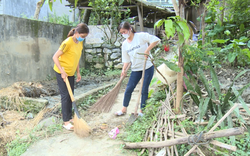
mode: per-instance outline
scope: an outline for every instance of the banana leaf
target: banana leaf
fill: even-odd
[[[249,115],[250,115],[250,111],[248,106],[246,104],[242,98],[239,94],[239,93],[235,87],[233,85],[232,89],[237,98],[242,105],[242,106]]]
[[[220,86],[217,75],[216,74],[212,66],[210,66],[210,71],[212,79],[213,85],[215,88],[217,92],[217,94],[220,100],[221,95],[221,91]]]

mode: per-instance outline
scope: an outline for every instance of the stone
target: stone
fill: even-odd
[[[84,44],[84,47],[87,49],[92,49],[94,47],[90,44]]]
[[[116,69],[122,69],[123,65],[123,63],[120,63],[116,65],[113,67]]]
[[[117,64],[117,63],[121,63],[122,61],[122,59],[120,58],[113,61],[113,62]]]
[[[97,48],[96,51],[97,53],[101,53],[102,51],[102,49],[101,48]]]
[[[120,47],[121,45],[121,43],[119,42],[115,42],[115,44],[113,44],[117,47]]]
[[[89,54],[86,54],[86,58],[87,62],[92,62],[93,60],[93,56]]]
[[[98,48],[102,46],[101,43],[96,43],[92,45],[94,48]]]
[[[98,69],[100,69],[104,67],[104,65],[102,64],[97,63],[94,67]]]
[[[116,49],[112,49],[111,52],[114,53],[121,53],[121,49],[119,48],[114,48]]]
[[[109,54],[105,53],[107,54],[104,54],[104,58],[105,62],[107,62],[109,57]]]
[[[107,61],[106,63],[105,61],[105,66],[108,67],[112,67],[113,66],[113,62],[111,61]]]
[[[122,55],[119,53],[114,53],[109,57],[112,59],[116,59]]]
[[[57,122],[57,118],[53,116],[49,118],[47,118],[41,121],[38,125],[40,128],[40,126],[43,127],[48,127],[56,124]]]
[[[105,48],[109,48],[110,49],[115,48],[115,46],[110,44],[103,44],[102,47]]]
[[[92,53],[92,54],[96,53],[96,49],[95,48],[93,49],[85,49],[85,52],[88,53]]]
[[[104,48],[103,51],[104,53],[108,53],[108,54],[113,52],[109,49],[108,48]]]

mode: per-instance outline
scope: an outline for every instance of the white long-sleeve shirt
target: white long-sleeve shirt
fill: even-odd
[[[134,35],[133,40],[129,43],[127,40],[127,39],[123,42],[122,47],[122,61],[123,63],[127,63],[131,62],[131,70],[134,71],[142,71],[145,57],[144,55],[138,54],[139,53],[144,53],[148,47],[148,45],[152,43],[160,40],[159,38],[153,35],[148,34],[150,33],[141,32],[139,33],[134,33]],[[153,64],[152,65],[151,61],[149,57],[147,60],[146,67],[146,69],[150,68]],[[151,53],[150,56],[152,57]]]

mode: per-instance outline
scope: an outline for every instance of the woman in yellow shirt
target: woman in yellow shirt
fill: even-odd
[[[81,79],[81,77],[79,69],[79,61],[82,53],[83,45],[83,41],[85,37],[89,34],[89,29],[87,25],[82,23],[79,23],[76,28],[72,29],[68,34],[67,39],[64,40],[57,51],[54,55],[53,57],[54,65],[54,69],[56,73],[56,75],[57,81],[61,96],[62,111],[63,121],[64,122],[63,127],[67,129],[68,130],[73,130],[74,128],[72,124],[71,125],[72,117],[72,102],[67,89],[65,81],[65,79],[67,76],[72,90],[74,93],[74,75],[77,70],[77,77],[76,82],[79,82]]]

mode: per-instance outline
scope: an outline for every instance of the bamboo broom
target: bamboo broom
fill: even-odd
[[[114,88],[108,93],[101,98],[94,104],[91,106],[91,110],[99,112],[103,112],[107,113],[110,112],[111,109],[114,104],[115,101],[119,92],[122,82],[126,76],[122,76]],[[126,67],[126,72],[127,72],[131,65],[131,64],[130,62],[127,68]]]
[[[75,102],[74,96],[73,95],[72,90],[69,83],[68,79],[66,76],[66,80],[65,82],[71,99],[75,114],[73,119],[74,125],[74,130],[75,134],[76,134],[81,137],[85,137],[89,135],[91,131],[91,129],[85,121],[81,118],[76,105]]]

